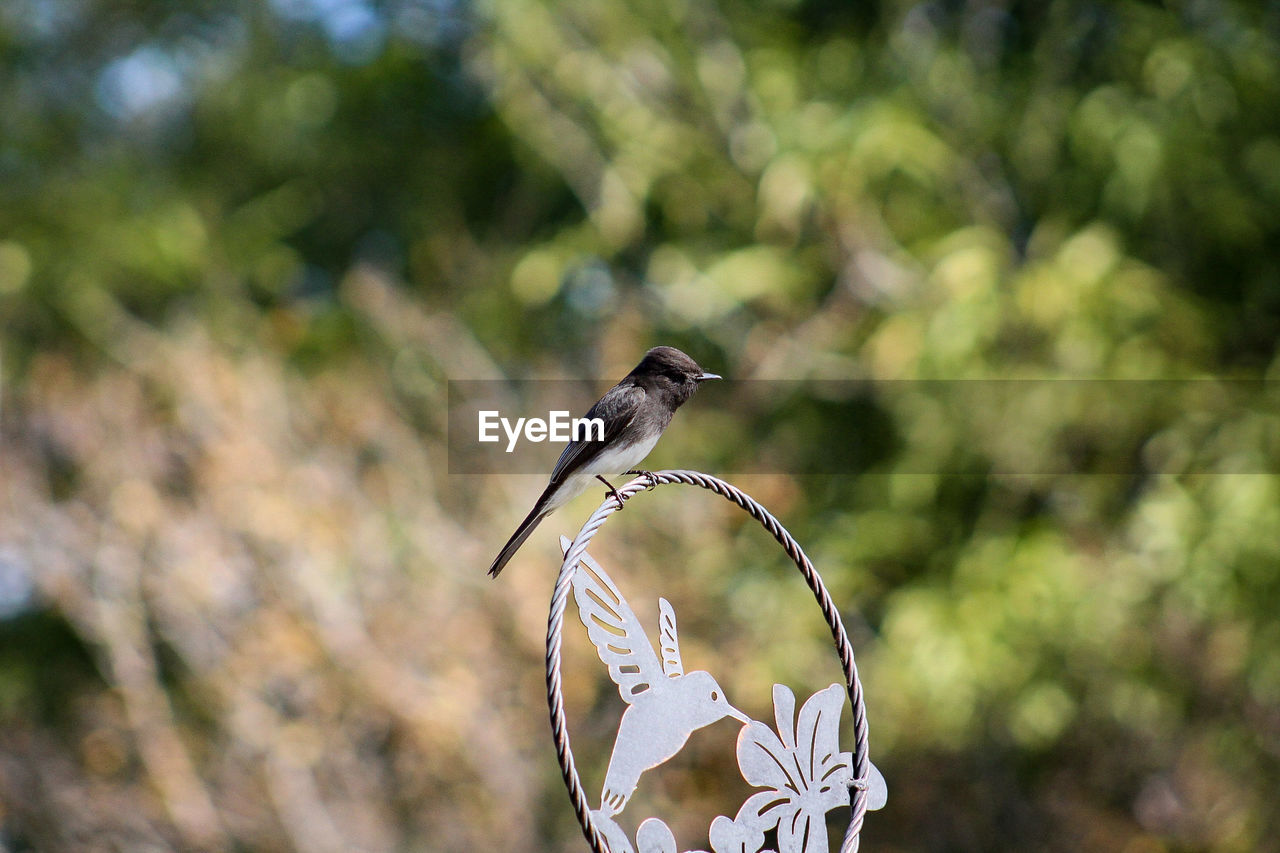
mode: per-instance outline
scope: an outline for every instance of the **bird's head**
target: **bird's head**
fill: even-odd
[[[702,382],[713,379],[721,379],[719,375],[705,371],[690,357],[674,347],[660,346],[649,350],[629,376],[637,382],[669,390],[680,404],[688,399]]]
[[[751,720],[744,714],[729,703],[722,689],[713,676],[704,671],[695,671],[686,674],[681,680],[682,699],[695,708],[694,714],[698,727],[708,725],[725,717],[731,717],[746,725]]]

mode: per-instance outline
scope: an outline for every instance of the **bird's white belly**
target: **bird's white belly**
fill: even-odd
[[[620,474],[635,467],[649,454],[660,438],[660,433],[651,438],[624,447],[607,449],[585,466],[583,472],[590,478],[600,475],[607,477]]]
[[[600,475],[608,479],[634,468],[649,454],[660,438],[660,434],[648,439],[624,447],[607,449],[590,462],[567,478],[564,485],[549,503],[548,510],[557,509],[595,485],[599,484],[595,478]]]

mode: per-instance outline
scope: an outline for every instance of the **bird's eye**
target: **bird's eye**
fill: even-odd
[[[714,691],[712,691],[711,696],[712,701],[718,701],[719,697],[718,692]]]

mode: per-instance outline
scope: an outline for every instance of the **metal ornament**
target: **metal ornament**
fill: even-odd
[[[658,600],[662,658],[661,662],[632,609],[602,567],[585,552],[573,575],[573,590],[583,624],[628,707],[623,714],[604,781],[600,806],[595,815],[608,819],[622,811],[644,771],[659,766],[679,752],[694,731],[730,715],[745,724],[751,721],[726,701],[723,690],[710,673],[698,671],[685,674],[680,654],[674,613],[667,599]],[[562,551],[568,552],[571,542],[561,536]]]
[[[884,779],[868,760],[865,709],[852,651],[837,611],[814,567],[782,525],[745,493],[717,478],[687,470],[642,475],[608,496],[572,542],[561,536],[564,559],[553,596],[548,631],[547,671],[552,727],[564,779],[584,832],[595,853],[678,853],[675,837],[664,821],[651,817],[638,826],[634,844],[614,818],[624,810],[643,774],[676,756],[694,731],[728,717],[742,723],[735,750],[743,778],[756,789],[733,817],[717,816],[708,829],[714,853],[758,853],[769,831],[776,831],[779,853],[827,852],[826,812],[851,805],[852,819],[841,846],[842,853],[854,853],[865,812],[883,807],[888,795]],[[638,617],[607,572],[586,551],[587,543],[608,517],[635,493],[667,483],[697,485],[726,497],[755,517],[787,551],[810,586],[830,625],[847,679],[809,696],[796,716],[792,690],[777,683],[773,689],[775,727],[751,719],[732,705],[714,677],[705,671],[684,672],[674,609],[665,598],[658,601],[658,646],[651,642]],[[560,670],[563,617],[571,590],[589,637],[627,706],[622,717],[597,807],[591,808],[576,771],[565,722]],[[853,701],[855,751],[841,752],[837,741],[845,694]]]

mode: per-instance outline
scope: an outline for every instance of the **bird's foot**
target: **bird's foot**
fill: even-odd
[[[625,475],[631,475],[643,477],[647,480],[646,490],[654,490],[658,484],[658,480],[655,474],[647,470],[630,470],[625,472]]]
[[[616,500],[619,509],[623,508],[626,498],[623,497],[612,484],[601,475],[596,475],[596,478],[600,480],[607,488],[607,494]]]

